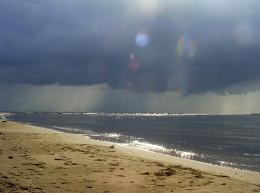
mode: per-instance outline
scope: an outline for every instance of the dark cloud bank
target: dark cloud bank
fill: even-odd
[[[166,0],[159,1],[135,0],[110,0],[106,1],[86,0],[47,0],[43,1],[25,0],[0,0],[0,84],[5,85],[15,84],[46,85],[54,84],[65,85],[91,85],[106,84],[115,89],[124,89],[142,92],[154,92],[179,91],[185,95],[200,93],[211,91],[223,93],[227,91],[237,93],[241,92],[239,86],[232,90],[232,85],[249,85],[260,80],[260,27],[259,23],[260,15],[260,2],[255,0],[249,1],[239,0],[235,3],[223,1],[213,2],[204,0],[194,1]]]

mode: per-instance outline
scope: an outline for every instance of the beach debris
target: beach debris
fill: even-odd
[[[115,148],[115,145],[111,145],[110,148],[113,148],[111,149]]]
[[[171,176],[175,174],[176,172],[176,171],[168,167],[169,168],[164,169],[160,169],[159,172],[158,172],[153,173],[157,176]]]
[[[150,173],[148,172],[145,172],[140,174],[144,175],[150,175]]]
[[[9,159],[14,159],[13,156],[8,156]]]

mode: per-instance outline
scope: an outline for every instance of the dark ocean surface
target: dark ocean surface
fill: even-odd
[[[7,117],[12,120],[50,128],[66,132],[79,133],[86,135],[93,139],[115,142],[124,145],[148,150],[167,154],[179,157],[225,166],[260,172],[260,115],[199,115],[171,114],[167,113],[159,114],[137,113],[15,113]]]

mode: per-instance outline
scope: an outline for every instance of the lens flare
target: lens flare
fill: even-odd
[[[136,71],[140,68],[140,64],[138,60],[133,53],[132,55],[131,53],[130,58],[129,69],[132,71]]]
[[[183,57],[193,58],[196,54],[197,48],[195,41],[190,38],[190,36],[189,36],[185,34],[185,35],[180,36],[177,42],[177,52],[178,56]]]
[[[137,46],[141,47],[145,47],[149,44],[150,40],[149,36],[147,36],[149,35],[143,32],[141,32],[137,34],[135,38],[135,43],[136,41]]]

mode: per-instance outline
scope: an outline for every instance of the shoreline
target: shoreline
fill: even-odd
[[[83,134],[71,133],[60,131],[50,128],[33,125],[28,123],[24,123],[9,121],[10,122],[22,124],[35,128],[42,129],[51,132],[59,133],[64,135],[63,142],[76,143],[80,143],[82,144],[87,143],[87,144],[104,146],[108,147],[112,145],[116,145],[117,149],[123,153],[133,156],[137,156],[141,158],[155,161],[159,161],[168,164],[180,165],[186,167],[196,169],[208,173],[219,175],[227,175],[235,179],[243,181],[246,180],[246,181],[250,180],[250,183],[255,184],[260,184],[260,172],[229,167],[227,166],[222,166],[204,162],[199,161],[190,159],[181,158],[174,156],[161,153],[148,150],[134,147],[127,146],[117,143],[106,141],[92,139],[87,136]]]
[[[19,192],[81,192],[85,191],[90,192],[155,192],[225,192],[226,189],[229,192],[260,192],[260,173],[251,171],[247,171],[214,165],[153,152],[130,147],[123,146],[116,144],[114,149],[110,147],[113,143],[90,139],[83,135],[77,134],[66,133],[47,128],[14,122],[8,121],[5,123],[0,123],[0,163],[0,190],[19,189]],[[27,184],[25,189],[22,184]],[[39,191],[36,190],[38,186]]]
[[[181,165],[181,166],[190,168],[202,171],[202,172],[211,173],[215,175],[227,175],[237,180],[248,182],[254,184],[260,184],[260,172],[248,170],[244,170],[237,168],[227,167],[199,161],[189,159],[181,158],[165,154],[139,148],[127,146],[120,144],[112,142],[92,139],[87,136],[83,134],[78,134],[62,132],[63,131],[57,131],[66,135],[68,135],[64,140],[71,143],[85,143],[95,145],[99,145],[108,147],[114,145],[118,150],[124,154],[127,154],[131,156],[137,156],[141,158],[150,160],[154,161],[158,161],[167,164]],[[53,132],[57,130],[53,129],[46,128]],[[44,129],[46,129],[42,127],[38,127]]]
[[[23,122],[16,122],[14,123],[19,123],[30,126],[34,127],[38,127],[38,128],[65,134],[77,135],[83,137],[81,140],[83,140],[82,143],[83,143],[85,139],[87,143],[92,142],[92,144],[97,144],[105,146],[116,145],[121,150],[126,153],[133,154],[139,154],[142,156],[146,156],[147,159],[155,157],[159,157],[157,158],[155,159],[160,159],[160,161],[164,161],[162,159],[168,160],[172,158],[172,161],[175,162],[179,161],[182,162],[183,160],[185,165],[186,163],[189,168],[189,164],[194,165],[194,163],[198,163],[196,165],[202,164],[203,165],[215,168],[216,167],[218,168],[231,170],[245,172],[253,173],[257,173],[260,174],[260,172],[252,170],[248,170],[229,166],[223,166],[208,162],[204,162],[197,160],[184,158],[171,155],[164,153],[153,151],[152,150],[135,147],[129,146],[119,143],[108,141],[103,140],[93,139],[88,136],[84,134],[69,132],[63,131],[56,129],[48,127],[34,125],[34,124]],[[141,154],[145,152],[145,155]],[[130,150],[130,152],[128,151],[126,150]],[[164,157],[162,158],[158,158],[160,157]],[[259,182],[260,184],[260,179]]]
[[[238,167],[233,167],[228,165],[224,165],[218,164],[211,162],[205,162],[201,160],[197,159],[190,159],[188,158],[171,155],[167,153],[156,151],[139,147],[131,146],[123,143],[119,143],[111,141],[102,140],[98,139],[94,139],[82,133],[78,133],[73,130],[71,130],[56,128],[41,126],[25,122],[18,122],[27,125],[29,125],[41,128],[59,132],[63,133],[72,134],[81,135],[87,138],[89,139],[87,140],[92,140],[97,143],[101,142],[105,142],[101,144],[105,145],[107,143],[116,145],[122,149],[127,148],[133,149],[132,152],[134,149],[139,150],[145,152],[156,153],[154,154],[159,154],[165,158],[167,160],[170,158],[178,159],[183,160],[188,160],[192,162],[206,164],[210,166],[218,166],[222,168],[233,169],[238,170],[243,172],[247,172],[260,173],[260,171],[253,170],[240,168]],[[159,146],[163,148],[165,147],[161,146]],[[149,144],[154,145],[152,144],[148,142]]]

